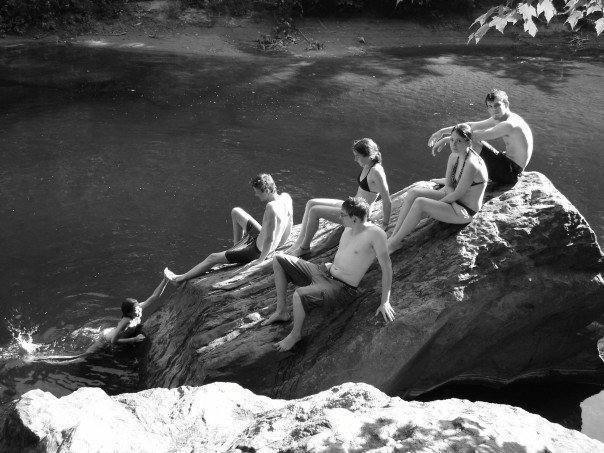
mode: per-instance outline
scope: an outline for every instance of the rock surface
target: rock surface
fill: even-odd
[[[3,429],[4,448],[8,451],[80,452],[259,452],[379,451],[384,452],[402,451],[563,452],[604,452],[604,444],[573,430],[567,429],[516,407],[454,399],[425,403],[404,401],[399,398],[391,398],[369,385],[348,383],[309,397],[292,401],[276,400],[254,394],[234,383],[215,383],[200,387],[181,387],[173,389],[155,389],[109,397],[101,389],[83,388],[60,399],[40,390],[33,390],[22,396],[11,413]]]
[[[391,301],[398,318],[388,325],[373,315],[379,303],[381,276],[378,265],[372,267],[361,283],[361,294],[355,302],[339,313],[313,313],[306,321],[303,340],[289,353],[277,353],[272,344],[289,333],[290,324],[261,327],[259,322],[274,310],[275,294],[271,268],[248,276],[237,283],[237,268],[218,271],[181,286],[167,303],[145,323],[150,340],[146,371],[146,387],[196,385],[217,381],[234,381],[257,393],[283,398],[304,396],[352,380],[371,384],[391,395],[416,395],[449,381],[478,379],[498,383],[546,373],[591,373],[602,380],[603,367],[593,348],[599,337],[592,326],[604,324],[603,256],[593,231],[573,205],[543,175],[533,172],[524,174],[514,190],[494,194],[471,224],[462,228],[426,219],[392,257],[394,278]],[[317,263],[332,259],[342,228],[325,222],[313,246]],[[229,291],[216,290],[212,286],[222,281],[244,285]],[[404,195],[404,190],[393,196],[393,213],[397,214]],[[381,206],[374,206],[374,213],[380,213]]]

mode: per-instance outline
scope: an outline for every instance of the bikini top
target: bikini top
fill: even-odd
[[[459,182],[456,175],[459,162],[459,155],[452,169],[450,176],[450,185],[455,189]],[[463,174],[463,173],[468,156],[470,152],[473,152],[479,157],[480,157],[474,150],[470,149],[471,151],[466,153],[461,169],[459,173],[459,179]],[[470,187],[478,185],[487,184],[486,180],[477,182],[473,181]]]
[[[357,178],[359,187],[364,190],[368,192],[373,193],[370,189],[369,186],[367,178],[368,178],[368,175],[371,170],[372,167],[376,165],[375,161],[374,164],[368,169],[367,173],[363,179],[361,179],[361,174],[362,176],[363,169],[362,169]]]

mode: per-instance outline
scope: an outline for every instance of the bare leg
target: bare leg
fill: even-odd
[[[292,299],[293,305],[294,325],[287,337],[275,344],[276,348],[281,351],[289,351],[301,338],[301,333],[304,320],[306,315],[299,296],[296,290],[293,295]]]
[[[235,244],[240,241],[245,233],[246,227],[249,221],[251,221],[257,224],[258,229],[262,228],[255,219],[243,209],[238,207],[232,209],[231,213],[233,232],[233,243]]]
[[[410,234],[420,221],[422,217],[426,215],[440,221],[453,224],[463,224],[471,222],[471,217],[458,214],[453,208],[451,204],[423,197],[418,197],[414,202],[405,218],[399,231],[388,240],[389,251],[392,252],[399,249],[403,238]]]
[[[312,241],[319,227],[319,220],[322,218],[337,223],[341,223],[341,220],[339,216],[341,207],[320,206],[316,206],[310,209],[309,214],[306,234],[300,246],[301,249],[309,249]]]
[[[420,197],[424,197],[434,199],[439,199],[446,195],[444,189],[439,190],[431,189],[410,189],[405,196],[404,200],[399,212],[397,222],[394,228],[391,236],[394,237],[400,229],[403,222],[404,221],[416,198]]]
[[[266,320],[262,322],[262,326],[267,325],[277,322],[288,321],[290,318],[288,311],[285,306],[286,302],[286,291],[288,282],[284,271],[275,256],[273,260],[273,267],[275,279],[276,293],[276,302],[277,306],[275,312]]]
[[[296,241],[289,249],[284,252],[288,254],[300,255],[299,250],[309,234],[307,233],[309,222],[309,217],[311,209],[315,207],[334,207],[340,209],[343,202],[342,200],[316,198],[318,199],[312,199],[307,202],[301,224],[301,229],[298,237]],[[308,242],[309,245],[312,240],[312,235]],[[305,248],[308,249],[308,244]]]
[[[167,268],[164,270],[164,274],[167,279],[176,284],[181,282],[198,276],[210,270],[214,265],[219,264],[227,263],[225,252],[217,252],[209,255],[205,260],[194,267],[184,274],[179,275],[174,273]]]

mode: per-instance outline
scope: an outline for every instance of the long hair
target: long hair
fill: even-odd
[[[370,157],[374,163],[382,163],[382,156],[378,145],[370,138],[363,138],[353,142],[352,150],[364,157]]]

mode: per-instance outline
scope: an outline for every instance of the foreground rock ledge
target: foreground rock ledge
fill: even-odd
[[[21,397],[6,422],[3,432],[4,446],[8,451],[83,452],[217,452],[370,451],[377,448],[382,453],[396,451],[575,452],[604,452],[604,445],[576,431],[567,429],[516,407],[454,399],[425,403],[404,401],[399,398],[391,398],[370,385],[347,383],[309,397],[292,401],[276,400],[257,395],[233,383],[215,383],[201,387],[181,387],[173,389],[156,389],[110,397],[98,388],[82,388],[60,399],[40,390],[32,390]]]
[[[373,315],[379,303],[381,276],[378,266],[373,266],[361,283],[361,293],[357,300],[340,313],[313,312],[306,324],[303,340],[290,353],[276,353],[272,344],[287,335],[290,324],[261,327],[259,322],[274,310],[275,294],[271,269],[248,276],[236,290],[218,291],[211,286],[235,276],[238,269],[225,269],[183,285],[145,325],[151,343],[147,354],[146,387],[196,385],[217,381],[234,381],[257,393],[282,398],[301,397],[352,380],[371,384],[391,395],[416,395],[453,380],[479,380],[502,384],[518,378],[553,373],[603,373],[595,348],[604,319],[603,255],[592,230],[577,209],[539,172],[525,173],[513,190],[493,194],[471,224],[462,228],[428,220],[421,225],[392,256],[394,275],[392,302],[398,316],[395,322],[387,324]],[[342,228],[324,222],[313,246],[319,252],[313,261],[331,260]],[[393,213],[398,213],[404,194],[404,190],[393,196]],[[374,213],[379,215],[382,206],[374,206]]]

